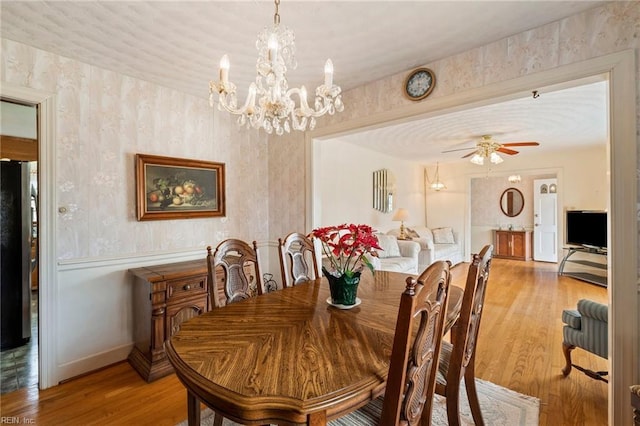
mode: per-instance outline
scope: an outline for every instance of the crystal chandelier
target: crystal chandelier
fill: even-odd
[[[307,103],[307,92],[305,87],[289,88],[286,76],[287,69],[296,69],[294,33],[286,27],[280,25],[280,17],[278,11],[280,0],[275,0],[274,27],[265,27],[258,35],[256,46],[258,50],[257,71],[256,81],[250,84],[247,98],[242,106],[238,106],[236,86],[228,80],[230,63],[226,53],[220,60],[219,82],[210,81],[210,103],[213,107],[216,92],[218,96],[218,107],[238,116],[238,124],[258,129],[262,128],[269,134],[275,131],[278,136],[285,132],[289,133],[291,129],[303,131],[315,129],[316,118],[328,113],[332,115],[337,111],[341,112],[344,108],[341,97],[341,88],[333,83],[333,64],[329,58],[324,66],[324,83],[316,88],[313,109]],[[298,104],[293,98],[298,98]]]

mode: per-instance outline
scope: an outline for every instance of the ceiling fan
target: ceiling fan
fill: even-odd
[[[470,162],[481,165],[484,164],[484,159],[488,157],[490,161],[495,164],[501,163],[503,160],[498,154],[498,152],[505,154],[512,155],[518,154],[520,152],[507,147],[538,146],[540,143],[531,141],[525,142],[518,142],[500,143],[493,140],[491,135],[483,135],[481,140],[477,142],[475,147],[455,149],[451,150],[443,151],[443,153],[473,149],[473,151],[463,156],[462,158],[472,157]]]

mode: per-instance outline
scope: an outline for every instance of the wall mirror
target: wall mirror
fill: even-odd
[[[507,188],[502,194],[500,200],[500,206],[502,211],[505,215],[509,217],[513,217],[517,216],[522,212],[524,205],[524,199],[523,195],[519,189],[513,188]]]
[[[393,209],[393,196],[395,181],[393,174],[386,169],[382,169],[373,172],[373,208],[384,213],[390,213]]]

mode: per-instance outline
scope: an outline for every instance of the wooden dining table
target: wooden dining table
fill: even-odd
[[[180,330],[165,343],[166,353],[178,377],[187,389],[188,425],[200,425],[200,401],[223,416],[244,425],[281,424],[325,425],[328,420],[339,417],[364,405],[384,392],[401,293],[405,290],[407,274],[379,271],[373,275],[367,271],[362,276],[358,291],[359,305],[349,309],[340,309],[330,305],[328,282],[323,278],[255,297],[218,308],[183,323]],[[450,300],[447,318],[449,328],[459,310],[459,295]]]

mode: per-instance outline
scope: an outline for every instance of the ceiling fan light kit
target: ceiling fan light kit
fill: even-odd
[[[475,147],[473,152],[465,155],[461,158],[466,158],[471,157],[470,162],[477,165],[483,165],[486,158],[493,164],[501,164],[504,160],[498,153],[513,155],[518,154],[518,151],[506,147],[515,146],[538,146],[539,142],[521,142],[501,143],[494,141],[490,135],[483,135],[481,141],[477,142]],[[443,152],[449,152],[467,149],[469,148],[464,148],[460,149],[455,149]]]
[[[259,52],[256,66],[257,72],[256,80],[250,84],[248,94],[244,105],[238,106],[236,87],[229,79],[229,71],[230,65],[228,56],[224,55],[220,61],[219,82],[210,81],[210,103],[213,107],[215,95],[218,94],[218,108],[239,116],[237,123],[258,129],[262,128],[270,135],[273,131],[278,135],[289,133],[292,129],[302,131],[315,129],[316,117],[343,111],[344,107],[341,97],[341,88],[333,83],[333,64],[329,58],[324,66],[324,83],[315,89],[315,100],[311,108],[307,101],[307,91],[305,86],[289,88],[286,76],[287,69],[296,69],[294,33],[286,27],[280,25],[280,17],[278,10],[280,0],[275,0],[274,24],[271,28],[265,27],[258,35],[256,46]],[[298,99],[297,104],[294,97]]]

